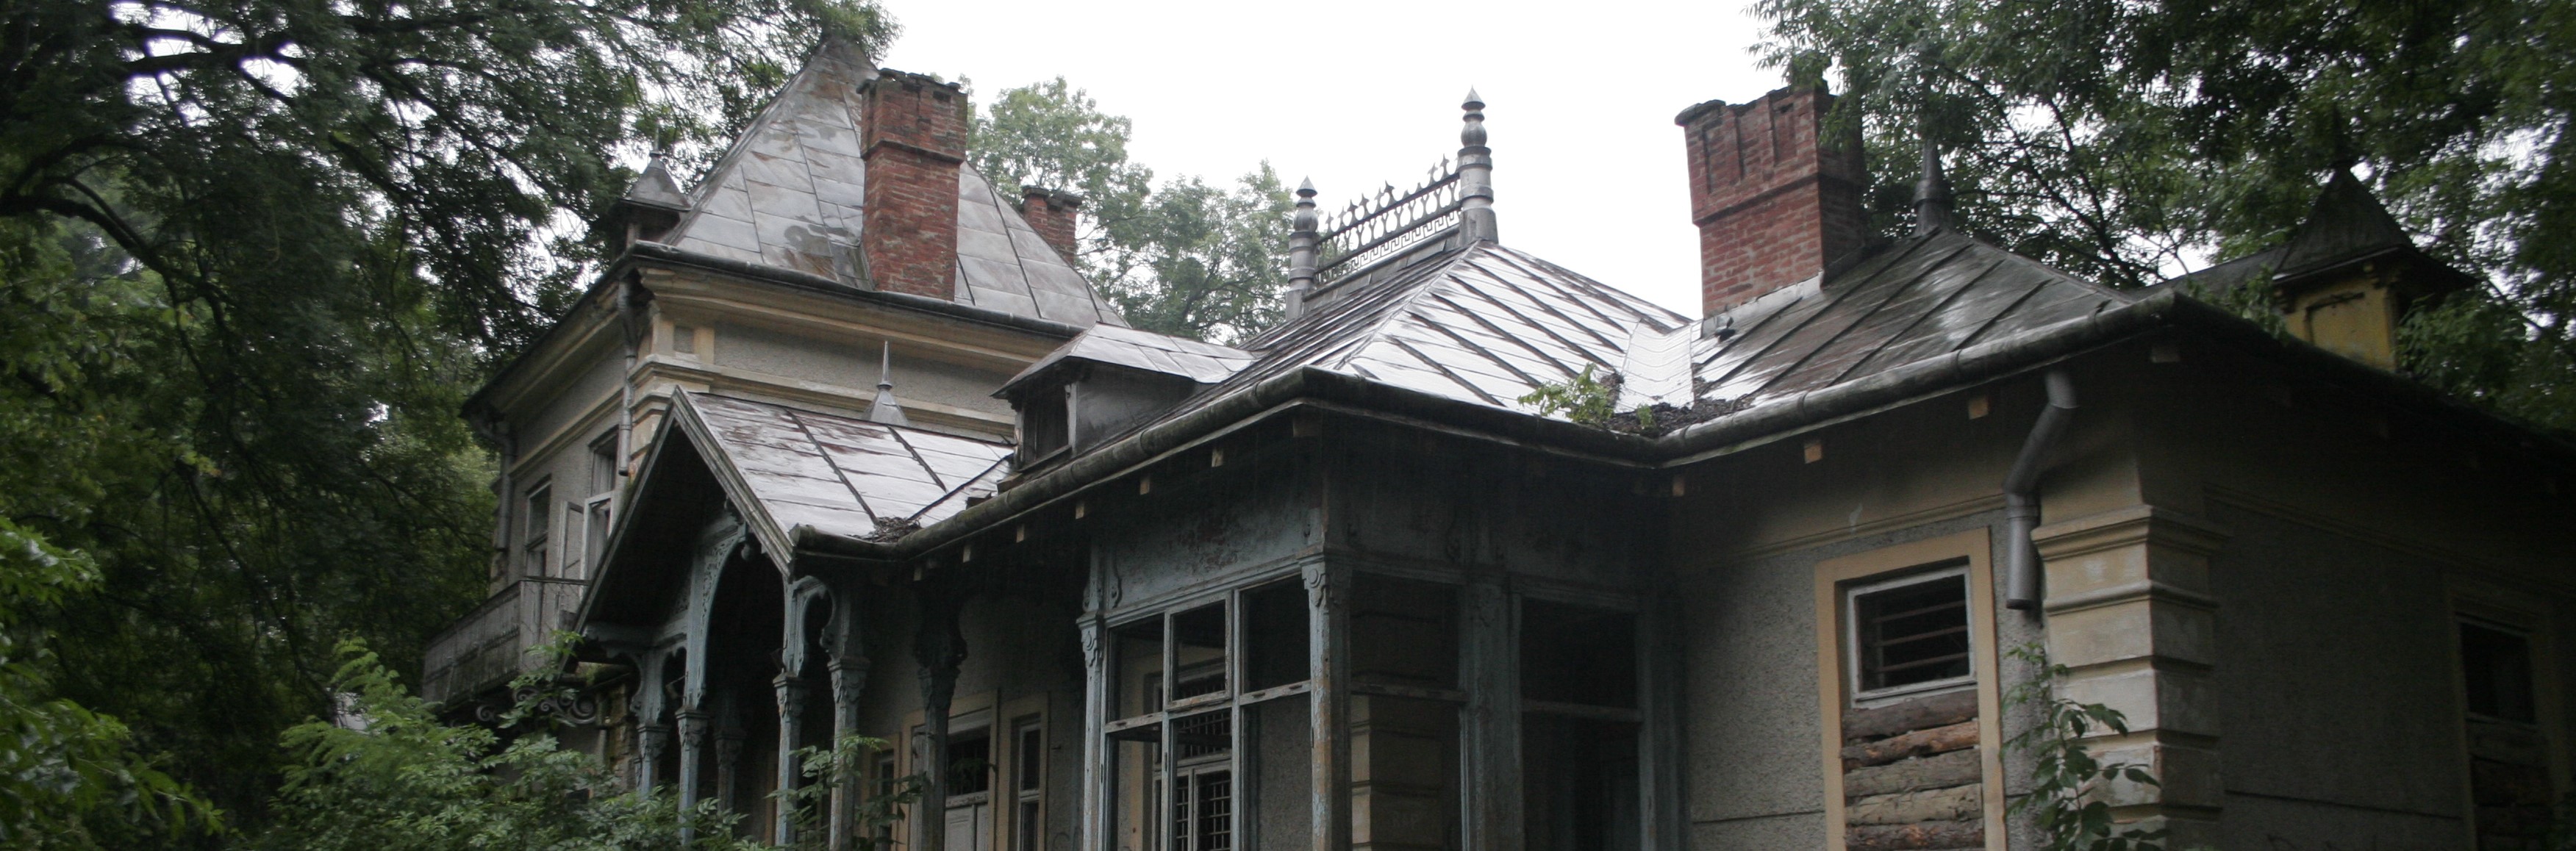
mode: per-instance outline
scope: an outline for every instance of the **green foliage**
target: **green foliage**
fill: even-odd
[[[94,593],[99,574],[80,553],[63,551],[0,517],[0,846],[29,849],[75,849],[135,846],[190,833],[210,833],[222,829],[216,812],[133,750],[127,729],[116,720],[60,698],[49,698],[44,673],[29,657],[43,654],[43,630],[29,623],[26,614],[58,605],[67,597]]]
[[[0,8],[0,302],[0,519],[92,560],[98,589],[27,607],[26,619],[49,627],[15,658],[41,675],[30,701],[65,700],[124,721],[138,750],[171,755],[167,769],[255,828],[275,782],[270,756],[280,729],[329,708],[334,638],[362,636],[396,669],[416,670],[422,641],[483,596],[492,509],[488,462],[456,415],[465,394],[568,305],[596,249],[573,238],[629,181],[612,163],[660,138],[701,159],[826,34],[873,46],[891,31],[862,0],[559,0],[338,4],[257,0],[215,5],[58,0]]]
[[[1773,22],[1767,60],[1820,80],[1819,57],[1837,66],[1844,96],[1831,119],[1863,127],[1873,178],[1868,201],[1880,227],[1892,233],[1908,226],[1921,134],[1945,148],[1964,230],[2092,279],[2126,285],[2150,284],[2199,256],[2233,257],[2278,241],[2302,219],[2332,166],[2354,161],[2410,231],[2431,236],[2427,249],[2493,282],[2417,332],[2403,366],[2437,384],[2562,431],[2576,425],[2576,335],[2576,243],[2557,236],[2576,223],[2576,114],[2565,93],[2576,90],[2576,5],[2549,0],[2353,4],[2336,0],[2164,2],[2105,0],[1762,0],[1758,8]]]
[[[1126,159],[1131,121],[1099,112],[1095,100],[1061,78],[1004,91],[978,117],[971,159],[1007,196],[1015,198],[1024,184],[1076,191],[1085,197],[1076,263],[1136,328],[1221,342],[1245,339],[1278,322],[1282,315],[1286,235],[1294,200],[1266,163],[1224,187],[1195,177],[1169,178],[1156,187],[1151,170]]]
[[[2160,851],[2165,833],[2116,826],[2109,804],[2100,799],[2119,781],[2154,787],[2159,782],[2142,767],[2104,763],[2094,757],[2083,740],[2099,734],[2121,735],[2128,732],[2122,713],[2101,704],[2083,704],[2062,696],[2059,689],[2067,668],[2051,664],[2036,644],[2013,648],[2010,655],[2042,673],[2012,688],[2005,703],[2012,708],[2036,710],[2037,723],[2005,742],[2005,752],[2031,755],[2034,764],[2031,791],[2009,804],[2008,815],[2033,819],[2050,851]]]
[[[920,799],[924,779],[918,774],[898,779],[890,793],[868,796],[856,806],[849,841],[838,849],[830,845],[827,834],[830,803],[836,794],[865,779],[863,769],[868,758],[889,746],[884,740],[850,733],[835,740],[830,747],[806,747],[794,752],[804,784],[772,794],[795,824],[796,851],[841,851],[848,848],[864,851],[890,851],[896,844],[880,838],[888,828],[903,822],[905,810]]]
[[[1596,426],[1605,426],[1612,418],[1618,390],[1617,380],[1601,381],[1593,378],[1593,366],[1587,365],[1580,374],[1563,383],[1544,383],[1537,386],[1530,393],[1518,398],[1519,403],[1536,406],[1539,416],[1553,416],[1562,412],[1574,423]],[[1640,408],[1638,415],[1645,425],[1651,426],[1651,408]]]
[[[441,725],[430,705],[411,694],[363,642],[348,641],[337,648],[344,661],[332,683],[342,703],[329,719],[314,718],[286,730],[281,739],[292,758],[274,808],[274,822],[256,841],[257,847],[297,851],[443,851],[460,848],[535,849],[677,849],[682,825],[697,828],[697,849],[746,849],[759,847],[730,838],[733,816],[717,815],[712,799],[684,813],[669,790],[651,794],[627,790],[593,756],[561,748],[551,734],[517,723],[514,736],[479,725]],[[511,714],[524,722],[530,714],[524,703]]]

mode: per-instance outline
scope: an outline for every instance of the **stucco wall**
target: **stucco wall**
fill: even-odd
[[[2454,684],[2453,623],[2439,568],[2423,559],[2221,502],[2211,514],[2236,535],[2212,559],[2212,585],[2220,601],[2218,685],[2226,811],[2222,820],[2228,847],[2454,848],[2463,841],[2463,759],[2460,749],[2461,712]]]
[[[1990,511],[1704,569],[1677,581],[1683,628],[1687,812],[1694,851],[1818,847],[1824,843],[1824,765],[1820,747],[1815,569],[1820,561],[1990,526],[2001,541],[2000,512]],[[1998,612],[1999,651],[2037,640],[2039,628],[2033,618],[2003,610],[2000,598],[1986,601],[1986,612]],[[2018,795],[2028,784],[2016,770],[2006,789]],[[2007,660],[2006,684],[2028,674]],[[2007,736],[2022,728],[2017,719],[2007,715]],[[1980,664],[1979,678],[1994,676]]]
[[[876,340],[826,340],[731,323],[716,323],[714,363],[731,368],[872,392],[880,374],[881,348]],[[1009,405],[990,396],[1010,375],[909,355],[898,345],[892,366],[895,391],[900,398],[922,400],[1009,417]]]

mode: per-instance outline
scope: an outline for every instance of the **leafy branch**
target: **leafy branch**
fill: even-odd
[[[2037,707],[2041,721],[2005,742],[2005,750],[2035,755],[2031,793],[2010,803],[2007,814],[2034,819],[2049,851],[2162,851],[2167,831],[2121,828],[2114,820],[2110,805],[2103,798],[2112,784],[2124,780],[2149,786],[2161,785],[2148,771],[2137,765],[2101,762],[2088,749],[2084,739],[2106,730],[2115,736],[2129,732],[2121,712],[2100,704],[2078,703],[2059,692],[2068,668],[2050,664],[2043,650],[2034,644],[2013,648],[2010,655],[2039,669],[2042,674],[2014,687],[2006,698],[2007,705]]]
[[[1606,425],[1614,414],[1619,382],[1615,374],[1605,381],[1593,378],[1594,366],[1586,365],[1582,372],[1563,383],[1540,383],[1528,394],[1518,397],[1518,402],[1536,406],[1539,416],[1552,416],[1562,412],[1574,423],[1599,427]],[[1651,417],[1651,413],[1641,413],[1641,417]]]

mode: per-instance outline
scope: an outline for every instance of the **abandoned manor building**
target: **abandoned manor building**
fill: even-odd
[[[2396,369],[2400,319],[2478,281],[2423,251],[2349,171],[2323,177],[2310,218],[2272,248],[2143,290],[2085,281],[1957,231],[1937,156],[1926,155],[1912,232],[1888,238],[1869,225],[1860,138],[1825,121],[1833,96],[1816,85],[1688,107],[1676,120],[1702,260],[1702,316],[1683,316],[1510,246],[1500,226],[1481,98],[1468,93],[1457,150],[1426,139],[1427,180],[1319,210],[1312,186],[1297,191],[1284,321],[1228,346],[1135,330],[1072,262],[1083,199],[1048,186],[1002,191],[966,162],[969,100],[959,87],[827,43],[692,186],[656,159],[601,227],[617,252],[575,308],[469,401],[466,415],[500,455],[490,600],[432,641],[422,691],[461,718],[507,709],[514,677],[556,666],[581,697],[546,705],[628,782],[741,814],[733,829],[764,842],[865,837],[920,851],[1606,851],[2040,848],[2040,835],[2009,804],[2033,790],[2031,683],[2064,665],[2055,693],[2124,713],[2127,731],[2092,730],[2092,752],[2155,776],[2104,790],[2117,817],[2185,849],[2537,849],[2568,791],[2576,622],[2576,449],[2433,391]],[[854,735],[879,740],[814,819],[783,818],[776,791],[814,783],[796,753]],[[1596,387],[1607,421],[1524,400]],[[580,636],[570,662],[533,652],[564,629]]]

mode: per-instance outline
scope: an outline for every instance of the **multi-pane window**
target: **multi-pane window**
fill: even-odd
[[[1939,687],[1967,681],[1972,676],[1967,578],[1963,568],[1951,568],[1858,587],[1849,591],[1847,613],[1855,696],[1863,699]]]
[[[881,751],[875,755],[870,772],[869,795],[876,805],[868,808],[867,813],[876,819],[872,833],[877,848],[893,848],[895,826],[900,822],[902,813],[894,804],[899,791],[897,756],[893,751]]]
[[[1030,717],[1016,721],[1013,735],[1016,749],[1013,765],[1015,777],[1011,785],[1014,803],[1011,851],[1043,851],[1044,823],[1043,803],[1044,765],[1043,728],[1038,718]]]
[[[549,567],[548,546],[553,512],[550,486],[541,485],[528,493],[526,500],[526,533],[523,538],[522,569],[525,576],[546,576]]]
[[[1307,678],[1308,612],[1304,590],[1294,580],[1239,591],[1213,602],[1190,605],[1128,621],[1111,629],[1110,700],[1116,719],[1107,726],[1115,773],[1112,816],[1120,845],[1143,851],[1231,851],[1255,818],[1237,810],[1256,794],[1298,813],[1307,810],[1303,773],[1272,772],[1261,789],[1246,789],[1243,780],[1259,760],[1303,758],[1308,750]],[[1261,844],[1298,844],[1287,835],[1276,835]]]
[[[619,484],[618,432],[613,429],[591,445],[590,495],[584,504],[573,509],[582,517],[583,539],[583,561],[580,568],[565,571],[573,578],[584,578],[604,555],[611,526],[611,505]]]

